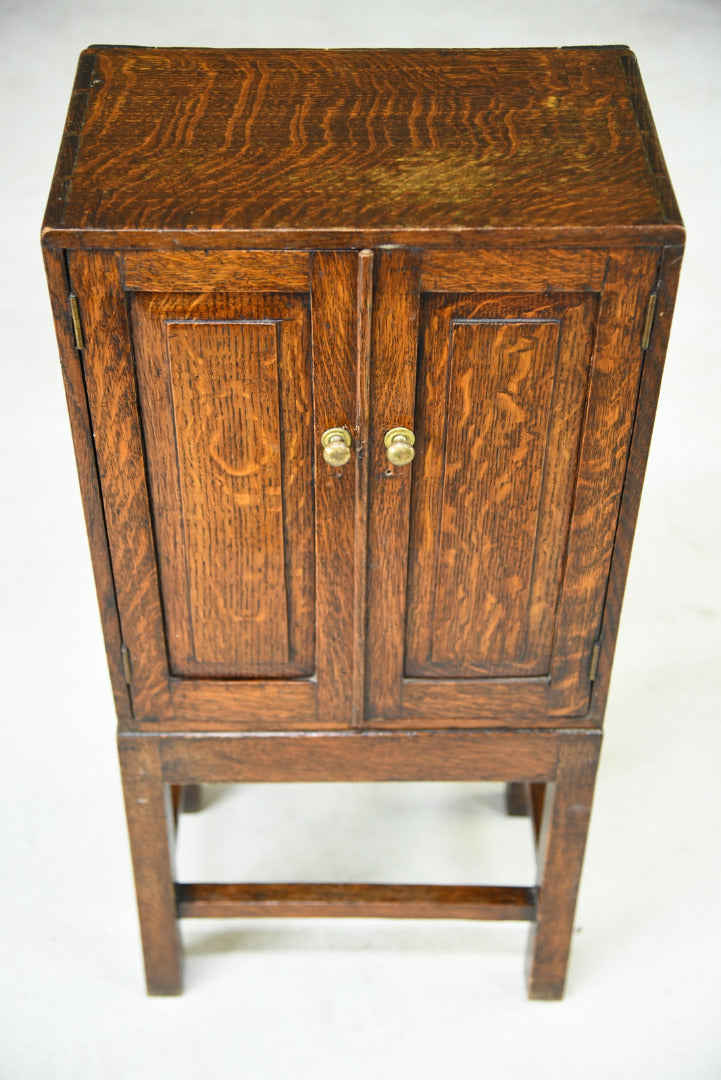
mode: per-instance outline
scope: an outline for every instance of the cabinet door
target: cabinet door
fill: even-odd
[[[70,274],[83,313],[85,340],[84,361],[123,637],[130,661],[130,691],[137,725],[342,727],[351,722],[354,614],[358,530],[357,477],[358,457],[357,357],[358,257],[352,252],[318,254],[241,252],[105,255],[70,254]],[[353,438],[353,453],[347,466],[331,468],[321,458],[321,434],[329,427],[346,428]]]
[[[656,253],[609,255],[604,252],[488,252],[474,257],[385,251],[378,258],[373,336],[367,720],[388,724],[564,724],[588,711],[593,647],[598,636],[640,374],[643,314],[655,276]],[[383,432],[400,424],[415,431],[415,459],[411,465],[393,468],[384,457]]]

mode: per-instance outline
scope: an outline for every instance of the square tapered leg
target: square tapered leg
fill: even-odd
[[[558,1000],[563,996],[580,877],[585,848],[601,741],[600,733],[595,732],[566,738],[561,744],[556,781],[548,786],[542,812],[538,842],[538,893],[536,922],[531,927],[528,955],[528,994],[531,999]]]
[[[123,786],[134,873],[148,993],[152,995],[169,995],[182,993],[182,960],[180,938],[177,920],[173,866],[174,826],[170,788],[163,783],[157,746],[151,737],[120,738],[119,747]]]

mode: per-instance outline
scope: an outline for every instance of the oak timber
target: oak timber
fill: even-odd
[[[557,999],[563,990],[619,615],[682,253],[683,228],[634,57],[625,47],[509,50],[209,50],[92,46],[80,60],[43,229],[43,243],[119,725],[118,739],[149,993],[177,993],[182,983],[177,916],[312,914],[532,919],[529,995]],[[202,782],[482,780],[511,782],[510,807],[531,813],[540,867],[535,886],[452,886],[175,884],[172,862],[177,816],[196,805]],[[344,467],[325,464],[320,436],[335,426],[350,436],[352,457]],[[383,435],[397,425],[414,432],[414,461],[391,466]]]

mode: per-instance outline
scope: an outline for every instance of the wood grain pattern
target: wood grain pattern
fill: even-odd
[[[358,382],[358,257],[356,252],[315,252],[311,265],[314,413],[316,528],[316,559],[322,570],[318,577],[316,596],[317,639],[318,717],[320,723],[350,724],[353,712],[353,644],[356,625],[354,584],[357,580],[356,563],[365,553],[357,548],[357,498],[361,485],[356,472],[364,466],[359,462],[357,440],[348,463],[341,467],[332,467],[323,461],[320,450],[322,433],[332,427],[346,428],[351,433],[356,433]]]
[[[600,632],[607,581],[631,436],[643,355],[641,339],[647,301],[656,281],[658,251],[614,252],[610,257],[600,310],[587,408],[582,439],[564,576],[564,587],[559,603],[550,706],[551,716],[589,711],[590,694],[587,666],[579,664],[577,657],[589,656]]]
[[[577,296],[569,306],[577,320],[568,349],[575,361],[560,383],[565,397],[557,415],[558,465],[547,470],[552,482],[544,496],[551,511],[547,528],[541,529],[533,575],[538,588],[528,617],[547,633],[546,646],[552,642],[550,664],[534,668],[513,687],[497,675],[474,679],[471,667],[454,672],[464,680],[454,683],[440,666],[424,681],[404,678],[371,643],[368,654],[383,671],[390,708],[368,712],[369,723],[399,726],[401,717],[414,726],[423,727],[436,723],[490,726],[512,713],[520,725],[535,722],[560,726],[573,717],[580,727],[594,726],[599,720],[587,718],[591,688],[589,677],[591,651],[600,629],[607,577],[640,372],[642,320],[647,298],[653,287],[657,252],[614,252],[609,259],[596,330],[592,333],[597,304],[591,294]],[[398,618],[398,626],[408,622],[410,643],[425,635],[421,669],[418,655],[409,657],[412,670],[428,676],[432,659],[432,590],[421,604],[417,620],[412,607],[424,594],[416,582],[434,579],[415,556],[424,548],[431,563],[437,562],[439,509],[433,509],[440,485],[419,494],[409,557],[410,574],[405,617]],[[416,482],[422,482],[427,448],[424,427],[435,412],[442,418],[448,410],[447,381],[435,379],[438,400],[428,395],[421,379],[417,407],[421,437],[417,444]],[[424,514],[429,523],[423,548],[418,545],[418,521]],[[446,601],[448,623],[464,613],[461,606]],[[383,526],[398,544],[399,525],[393,520]],[[371,587],[377,559],[388,560],[384,551],[378,557],[371,545]],[[574,507],[568,528],[556,515]],[[385,598],[384,622],[394,609]],[[445,294],[438,303],[454,304],[454,298]],[[561,295],[547,302],[570,303]],[[383,572],[387,592],[392,577]],[[545,670],[549,678],[545,682],[537,676]],[[473,573],[466,575],[469,587],[474,581]],[[374,534],[371,502],[371,544]],[[469,547],[476,558],[478,544]],[[369,685],[375,674],[369,665]],[[588,350],[593,340],[593,363]],[[440,481],[444,468],[435,469]]]
[[[642,225],[666,222],[669,210],[660,198],[629,94],[625,67],[635,63],[626,49],[420,50],[214,50],[113,48],[98,46],[88,51],[95,63],[88,104],[64,205],[54,204],[46,224],[81,229],[244,229],[435,227]],[[612,100],[613,125],[607,121]]]
[[[202,676],[283,676],[312,674],[315,668],[314,631],[314,564],[309,317],[303,297],[217,293],[210,296],[150,294],[138,296],[132,305],[138,372],[172,673]]]
[[[173,858],[173,814],[169,788],[162,781],[158,744],[150,738],[119,738],[118,745],[144,955],[147,991],[152,995],[173,995],[182,992],[182,966],[181,947],[176,915]]]
[[[313,679],[232,679],[172,678],[169,683],[174,719],[164,723],[164,730],[226,730],[290,728],[315,728],[322,726],[317,716],[317,682]],[[136,721],[137,730],[143,730],[142,722]]]
[[[536,894],[533,888],[502,886],[437,886],[351,883],[245,884],[205,883],[201,884],[179,884],[176,888],[178,917],[323,917],[402,918],[448,918],[513,921],[531,921],[535,918]]]
[[[290,659],[290,626],[286,580],[282,475],[280,457],[280,403],[276,324],[255,319],[241,322],[168,323],[165,328],[175,401],[175,420],[187,551],[191,553],[188,567],[193,657],[201,667],[223,665],[225,674],[277,675],[285,672]],[[212,375],[208,361],[212,357]]]
[[[453,318],[448,363],[443,490],[439,523],[429,662],[449,675],[470,668],[500,675],[509,673],[509,667],[528,660],[530,596],[539,527],[539,506],[547,447],[548,416],[555,382],[555,363],[558,346],[558,323],[537,319],[482,319],[472,316],[467,320]],[[532,652],[531,674],[543,674],[547,664]],[[478,358],[494,357],[490,371]],[[451,477],[456,478],[455,490],[451,491]]]
[[[537,293],[581,291],[598,291],[602,288],[608,252],[603,248],[583,247],[554,248],[547,244],[539,251],[526,246],[523,250],[499,248],[494,244],[478,244],[470,250],[425,250],[421,273],[421,290],[425,293],[484,293],[492,291],[511,294],[520,292]]]
[[[130,651],[133,679],[131,691],[134,716],[157,720],[169,717],[171,710],[167,684],[167,662],[158,576],[151,525],[129,329],[117,258],[111,253],[88,253],[72,252],[68,261],[71,285],[81,299],[85,343],[83,366],[103,499],[123,641]]]
[[[563,990],[619,614],[677,280],[684,232],[634,58],[626,48],[495,50],[176,50],[97,46],[82,55],[43,227],[43,241],[119,721],[119,746],[149,992],[178,993],[182,973],[176,916],[341,915],[535,919],[529,945],[529,995],[554,1000]],[[173,883],[173,816],[185,790],[200,783],[334,781],[513,781],[532,817],[538,860],[536,887]],[[416,459],[406,468],[388,465],[382,436],[400,424],[416,431]],[[352,460],[338,469],[324,464],[319,439],[330,426],[352,434]],[[78,296],[85,346],[76,350],[66,305],[70,288]],[[649,349],[640,342],[650,291],[659,297]],[[588,663],[601,642],[595,682]]]
[[[681,222],[681,217],[658,137],[636,58],[631,52],[625,50],[618,56],[626,76],[629,94],[638,128],[655,185],[662,213],[668,221]]]
[[[79,57],[75,78],[58,155],[49,194],[43,226],[43,234],[47,235],[46,229],[53,223],[59,224],[63,214],[87,109],[96,65],[96,54],[90,50],[85,50]]]
[[[577,736],[564,741],[561,748],[556,781],[548,787],[543,809],[539,843],[538,905],[536,921],[531,928],[528,950],[528,992],[531,999],[558,1000],[563,994],[575,911],[601,743],[600,733]]]
[[[596,679],[594,683],[589,713],[601,724],[603,720],[609,686],[618,629],[642,487],[651,439],[683,254],[682,247],[664,248],[661,256],[656,287],[657,297],[651,336],[645,356],[635,415],[631,447],[629,452],[604,608],[603,624],[599,636],[601,647]]]
[[[422,310],[417,432],[418,444],[412,496],[405,669],[408,676],[464,677],[548,674],[580,430],[583,417],[596,304],[592,297],[559,295],[555,297],[425,296]]]
[[[150,512],[131,348],[118,262],[113,256],[77,253],[72,256],[86,324],[93,340],[86,351],[90,367],[88,384],[99,430],[108,424],[110,442],[98,439],[109,531],[113,538],[114,570],[124,578],[119,603],[132,666],[133,726],[146,731],[160,720],[174,730],[196,724],[201,728],[262,725],[264,716],[274,725],[327,728],[349,724],[352,712],[352,644],[356,617],[358,562],[364,559],[354,498],[360,490],[355,461],[344,471],[315,466],[315,491],[311,491],[310,463],[326,426],[357,426],[358,258],[354,252],[320,254],[315,257],[311,291],[314,385],[320,388],[311,407],[307,368],[304,384],[302,357],[309,355],[305,300],[297,295],[220,293],[136,294],[132,303],[145,443],[155,514]],[[221,579],[234,573],[233,528],[228,531],[204,477],[213,459],[205,422],[223,425],[232,419],[217,411],[216,381],[226,378],[205,361],[217,351],[218,339],[197,341],[197,328],[201,323],[266,322],[279,321],[280,409],[273,422],[281,429],[286,604],[291,627],[290,658],[259,656],[262,641],[229,641],[220,613],[234,602],[225,582],[188,574],[188,561],[209,565]],[[192,323],[195,345],[174,357],[181,374],[173,381],[173,352],[162,323]],[[190,629],[199,613],[207,626],[206,655],[198,658],[190,649]],[[258,609],[268,606],[267,565],[262,559],[253,572]],[[282,681],[312,671],[312,620],[319,623],[315,679],[293,688]],[[232,382],[243,384],[246,355],[236,341],[224,360],[237,366]],[[190,560],[182,550],[189,503],[196,508],[197,535],[191,531]],[[323,570],[312,609],[313,547],[315,543]],[[173,640],[168,641],[155,556],[156,537],[161,561],[162,592]],[[194,675],[181,693],[172,681],[172,669]],[[179,404],[184,429],[180,453],[172,421]],[[197,412],[197,375],[205,385],[208,409]],[[278,607],[272,604],[265,626],[276,634]],[[107,338],[100,313],[117,318]],[[248,500],[248,512],[258,520],[258,498]],[[140,540],[134,548],[125,541],[137,529]],[[292,348],[284,348],[284,334],[297,336]],[[315,499],[315,537],[308,523]],[[252,625],[249,633],[262,636],[262,625]],[[274,674],[273,683],[258,681],[258,676]],[[231,453],[245,452],[234,438]]]
[[[60,250],[118,250],[131,248],[140,252],[176,252],[179,247],[192,252],[219,252],[263,249],[280,253],[293,249],[307,251],[345,249],[356,250],[395,247],[452,253],[472,253],[492,240],[492,247],[512,252],[527,250],[537,255],[546,247],[580,246],[605,251],[609,246],[633,249],[685,244],[685,230],[680,222],[633,227],[555,226],[541,227],[499,226],[492,229],[468,227],[455,229],[386,227],[382,228],[308,229],[287,229],[258,228],[230,230],[134,229],[94,230],[45,227],[42,234],[42,246]]]
[[[304,252],[277,252],[256,250],[224,252],[126,252],[122,259],[123,286],[128,290],[163,292],[233,291],[245,293],[252,291],[268,292],[272,290],[307,293],[309,288],[309,255]]]
[[[369,487],[370,449],[369,443],[370,385],[374,252],[363,249],[358,255],[357,320],[357,366],[355,438],[356,452],[356,518],[354,564],[354,622],[352,706],[351,723],[355,728],[363,724],[365,711],[365,671],[367,604],[368,491]]]
[[[455,730],[425,731],[407,730],[403,731],[272,732],[184,733],[154,735],[161,756],[163,776],[167,783],[290,782],[356,781],[504,781],[511,777],[530,782],[545,782],[555,778],[559,750],[568,732],[496,730],[470,732]]]
[[[428,678],[418,679],[404,679],[402,686],[402,705],[399,717],[385,720],[385,726],[393,728],[407,726],[419,729],[436,726],[448,727],[489,728],[507,725],[514,728],[533,727],[594,727],[597,723],[587,718],[585,710],[570,714],[560,709],[558,715],[548,708],[554,686],[550,676],[515,676],[504,678],[477,679],[473,678],[453,679]],[[587,665],[583,666],[588,693]]]
[[[98,470],[81,358],[75,346],[68,302],[69,289],[63,257],[60,253],[46,249],[43,253],[60,355],[63,378],[91,556],[116,713],[120,724],[129,724],[132,716],[131,703],[121,661],[122,641]]]
[[[414,416],[419,298],[419,257],[415,252],[393,249],[380,249],[375,260],[372,342],[373,357],[370,387],[370,463],[371,485],[368,513],[368,604],[366,662],[366,719],[395,717],[400,714],[404,643],[404,617],[412,466],[394,467],[387,461],[383,439],[385,432],[398,425],[414,429]]]

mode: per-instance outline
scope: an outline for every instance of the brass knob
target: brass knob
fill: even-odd
[[[321,440],[324,461],[331,466],[344,466],[351,458],[351,435],[345,428],[331,428],[322,433]]]
[[[415,455],[414,445],[416,437],[412,431],[404,427],[394,427],[385,434],[384,441],[388,461],[395,466],[403,466],[409,464],[413,459]]]

